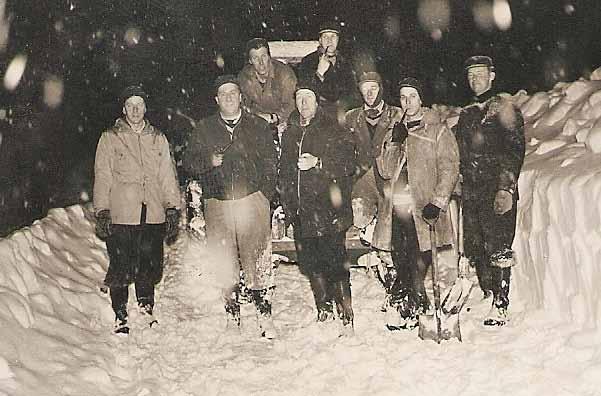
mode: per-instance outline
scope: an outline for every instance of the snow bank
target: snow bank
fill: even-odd
[[[513,98],[521,108],[526,120],[527,155],[519,182],[520,195],[517,232],[514,244],[519,263],[515,270],[512,290],[513,300],[529,308],[540,308],[553,317],[568,320],[582,327],[600,327],[601,321],[601,254],[601,80],[601,70],[596,70],[591,80],[581,80],[571,83],[559,83],[551,91],[538,93],[530,97],[518,94]]]

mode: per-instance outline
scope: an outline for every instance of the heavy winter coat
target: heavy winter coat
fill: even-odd
[[[461,173],[463,177],[463,193],[465,199],[477,199],[483,189],[493,193],[499,190],[515,191],[515,196],[517,200],[517,180],[524,160],[525,152],[524,121],[519,109],[509,101],[499,96],[493,96],[483,103],[475,103],[464,108],[461,112],[455,131],[461,158]]]
[[[260,190],[271,201],[275,195],[276,177],[277,171],[276,167],[277,155],[271,132],[266,122],[262,119],[249,113],[243,112],[239,122],[230,134],[219,113],[203,119],[193,131],[189,137],[187,147],[183,155],[183,167],[189,177],[200,181],[203,192],[203,199],[216,198],[222,200],[240,199]],[[211,162],[213,153],[226,148],[222,165],[218,167],[213,167]]]
[[[147,205],[146,224],[158,224],[165,222],[165,209],[171,207],[180,208],[180,192],[173,160],[170,153],[169,144],[164,134],[155,128],[147,121],[143,130],[139,133],[134,132],[126,121],[118,119],[115,125],[102,134],[98,143],[95,158],[94,207],[96,213],[109,208],[113,224],[135,225],[140,224],[142,204]]]
[[[272,58],[269,74],[265,84],[261,84],[258,79],[254,67],[248,63],[239,73],[238,78],[244,100],[244,104],[251,113],[275,113],[282,121],[287,120],[289,116],[295,109],[295,104],[294,93],[296,88],[297,80],[296,76],[291,67]]]
[[[312,80],[317,88],[321,97],[329,102],[335,102],[340,99],[351,94],[354,86],[354,81],[351,67],[342,55],[337,55],[336,62],[329,67],[324,76],[323,82],[317,77],[316,72],[320,57],[323,53],[317,50],[304,57],[298,67],[298,77],[300,81],[305,81]]]
[[[453,232],[449,214],[447,210],[450,197],[459,178],[459,155],[455,137],[441,120],[437,111],[425,109],[425,114],[419,126],[411,129],[403,147],[391,143],[392,135],[391,128],[386,133],[380,154],[376,160],[377,166],[377,172],[383,180],[390,178],[392,185],[390,189],[386,188],[383,190],[385,201],[381,208],[383,212],[381,226],[386,226],[379,238],[386,240],[385,230],[391,230],[387,223],[392,224],[392,193],[399,194],[397,185],[401,167],[407,165],[409,190],[411,199],[411,211],[416,228],[420,251],[426,251],[431,249],[429,226],[422,218],[422,209],[426,204],[431,203],[442,209],[440,216],[436,224],[437,245],[441,246],[453,243]],[[380,214],[377,219],[380,223]]]
[[[352,224],[351,194],[352,186],[352,177],[355,167],[354,146],[349,134],[340,128],[335,120],[329,118],[319,110],[308,126],[301,126],[298,112],[294,112],[289,119],[289,126],[283,137],[279,186],[281,199],[287,220],[295,226],[295,234],[305,237],[321,236],[346,231]],[[316,167],[301,172],[296,165],[301,153],[310,153],[321,159],[321,167]]]

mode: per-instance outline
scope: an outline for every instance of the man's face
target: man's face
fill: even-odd
[[[249,52],[249,61],[253,66],[258,74],[264,76],[268,74],[269,70],[269,66],[271,58],[268,49],[264,47],[257,49],[251,49]]]
[[[412,116],[416,115],[421,110],[422,102],[418,92],[415,88],[411,87],[402,87],[400,90],[400,105],[404,112],[406,112],[407,116]]]
[[[369,107],[374,105],[379,93],[380,87],[378,83],[374,81],[366,81],[361,84],[359,88],[364,101]]]
[[[334,32],[323,32],[319,37],[319,41],[320,45],[324,48],[329,55],[334,55],[338,46],[339,38],[338,34]]]
[[[312,119],[315,115],[317,110],[317,102],[315,94],[308,90],[299,90],[296,95],[296,105],[298,110],[300,114],[303,119],[308,120]]]
[[[472,91],[478,96],[484,93],[490,89],[495,78],[495,73],[490,70],[487,65],[478,65],[469,68],[467,72],[467,77],[468,83]]]
[[[218,88],[217,95],[215,99],[219,107],[221,113],[225,116],[235,116],[239,113],[240,109],[241,99],[241,94],[239,88],[236,84],[232,83],[227,83],[222,85]]]
[[[139,96],[132,96],[125,101],[123,109],[123,114],[125,115],[127,123],[134,125],[141,123],[144,119],[146,108],[145,103],[143,98]]]

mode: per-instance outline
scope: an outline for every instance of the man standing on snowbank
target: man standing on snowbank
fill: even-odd
[[[349,263],[345,243],[345,237],[353,218],[351,204],[352,176],[355,170],[354,147],[350,135],[341,129],[335,120],[325,115],[318,105],[318,91],[309,81],[299,86],[296,92],[297,111],[291,115],[287,132],[283,137],[279,189],[287,223],[293,225],[296,252],[300,266],[309,277],[316,304],[318,323],[333,319],[333,300],[343,327],[343,334],[352,333],[354,316],[352,308]]]
[[[177,233],[180,214],[180,193],[174,164],[167,139],[164,134],[151,125],[145,118],[147,95],[139,86],[130,86],[124,90],[121,96],[124,117],[117,120],[114,126],[103,133],[98,143],[95,160],[94,207],[97,221],[96,228],[97,235],[106,240],[110,262],[104,283],[109,287],[112,304],[116,317],[115,332],[128,334],[127,318],[128,285],[134,283],[139,308],[144,315],[152,316],[154,304],[154,286],[161,280],[163,267],[163,241],[165,237],[172,239]],[[149,318],[150,325],[155,321]]]
[[[462,192],[464,224],[464,243],[465,253],[476,269],[480,286],[486,298],[492,294],[493,298],[491,312],[483,323],[490,326],[503,325],[507,322],[507,310],[509,303],[509,290],[511,267],[514,263],[513,252],[511,248],[515,234],[518,194],[518,179],[525,155],[524,121],[520,110],[508,100],[493,94],[491,90],[495,75],[492,59],[486,56],[474,56],[467,59],[464,65],[469,85],[475,96],[472,103],[462,110],[456,128],[456,136],[460,151],[461,162],[460,169],[463,179]]]
[[[246,285],[251,291],[257,314],[258,323],[262,336],[273,339],[276,335],[271,315],[272,306],[271,302],[272,278],[270,201],[275,196],[276,172],[276,150],[268,125],[263,119],[242,110],[241,105],[242,96],[237,78],[231,74],[217,77],[214,85],[219,112],[202,120],[192,134],[183,157],[183,166],[189,175],[200,181],[203,193],[207,237],[209,246],[214,255],[220,255],[219,271],[223,282],[223,295],[229,328],[237,328],[240,324],[240,306],[238,302],[240,263],[244,272]]]

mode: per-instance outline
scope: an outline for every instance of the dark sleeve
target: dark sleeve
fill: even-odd
[[[275,198],[276,194],[277,170],[277,152],[271,131],[268,126],[268,124],[261,119],[257,119],[259,126],[259,130],[257,142],[259,146],[259,156],[258,160],[262,179],[260,188],[264,195],[270,202]]]
[[[345,128],[347,131],[353,144],[355,161],[355,168],[354,175],[355,181],[362,177],[372,166],[371,147],[371,142],[367,141],[364,141],[363,137],[360,131],[355,129],[354,125],[358,124],[355,121],[357,113],[353,111],[348,111],[345,116]]]
[[[321,158],[321,167],[320,171],[332,179],[348,176],[352,176],[356,173],[357,162],[355,156],[355,144],[350,134],[340,128],[336,125],[327,145],[323,156]]]
[[[188,178],[198,179],[207,173],[214,170],[214,168],[211,163],[212,149],[205,137],[206,129],[204,122],[201,121],[199,126],[198,126],[189,134],[187,146],[182,155],[182,167]]]
[[[504,143],[505,149],[500,156],[499,160],[500,168],[500,172],[497,186],[499,190],[511,190],[515,191],[517,187],[517,182],[525,156],[525,145],[524,122],[521,111],[513,104],[506,101],[501,107],[498,116],[500,132],[504,138]]]
[[[293,178],[296,177],[297,170],[296,165],[298,155],[294,138],[293,131],[289,128],[284,134],[282,138],[279,174],[277,188],[280,195],[280,200],[287,218],[291,218],[292,215],[291,210],[291,201],[295,195],[295,184]]]

